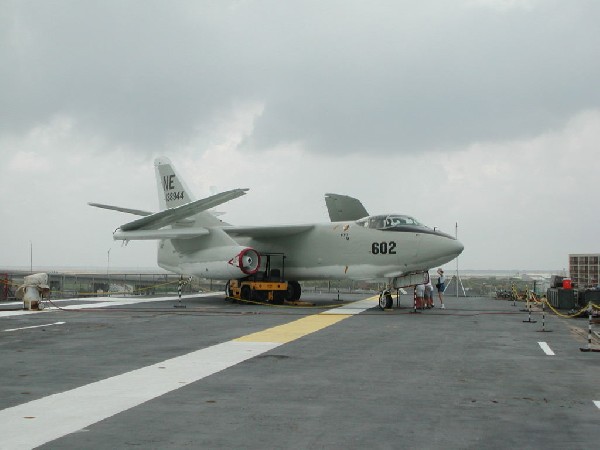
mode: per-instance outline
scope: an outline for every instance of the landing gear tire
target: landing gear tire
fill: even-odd
[[[393,300],[391,295],[389,291],[385,291],[381,293],[380,292],[379,301],[379,306],[381,310],[389,309],[392,308],[393,304]]]

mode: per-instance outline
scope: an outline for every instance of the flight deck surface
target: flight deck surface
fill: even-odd
[[[382,312],[369,294],[328,294],[305,293],[303,298],[321,307],[274,307],[229,302],[220,293],[184,297],[181,309],[177,298],[77,300],[57,302],[60,309],[49,308],[41,312],[0,311],[0,356],[2,363],[0,382],[0,448],[82,449],[147,448],[173,449],[192,448],[556,448],[584,449],[596,447],[600,420],[600,353],[585,353],[587,320],[567,320],[546,314],[545,328],[553,332],[542,332],[541,313],[535,312],[530,324],[522,304],[482,298],[446,298],[446,308],[412,313],[410,296],[402,296],[401,307]]]

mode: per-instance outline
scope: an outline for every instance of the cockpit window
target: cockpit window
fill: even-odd
[[[380,230],[393,229],[401,227],[414,226],[423,227],[423,224],[411,216],[392,214],[394,215],[369,216],[359,220],[356,223],[360,226],[367,228]]]

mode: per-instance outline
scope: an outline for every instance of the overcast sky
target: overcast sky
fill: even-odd
[[[107,266],[110,249],[110,267],[156,268],[155,242],[132,242],[126,247],[112,240],[112,232],[134,216],[88,207],[89,201],[157,211],[153,159],[163,154],[172,160],[198,198],[210,195],[211,189],[251,188],[247,195],[221,206],[226,221],[243,226],[328,221],[323,193],[332,192],[359,197],[370,213],[404,212],[454,235],[456,222],[465,250],[459,262],[464,269],[560,269],[568,267],[568,253],[600,253],[598,229],[600,222],[600,2],[594,0],[286,1],[52,1],[0,0],[0,228],[1,232],[0,267],[29,266],[31,247],[35,266]]]

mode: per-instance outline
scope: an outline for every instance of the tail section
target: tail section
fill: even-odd
[[[135,240],[158,240],[157,263],[163,268],[180,274],[192,274],[213,279],[230,279],[243,277],[256,273],[260,266],[260,254],[252,248],[242,246],[223,229],[226,224],[208,211],[212,208],[244,195],[248,189],[235,189],[215,194],[200,200],[194,199],[185,183],[167,158],[163,157],[155,159],[155,168],[160,210],[155,213],[135,209],[95,203],[91,206],[134,214],[142,217],[122,225],[113,234],[113,239],[126,241]]]
[[[177,208],[195,201],[194,197],[183,179],[167,157],[159,157],[154,160],[158,192],[159,206],[161,211]],[[229,225],[222,221],[208,211],[202,211],[191,217],[194,226],[209,227]]]
[[[165,157],[161,157],[154,160],[157,183],[160,210],[170,209],[176,207],[189,203],[195,200],[191,194],[184,181],[176,171],[169,159]]]

